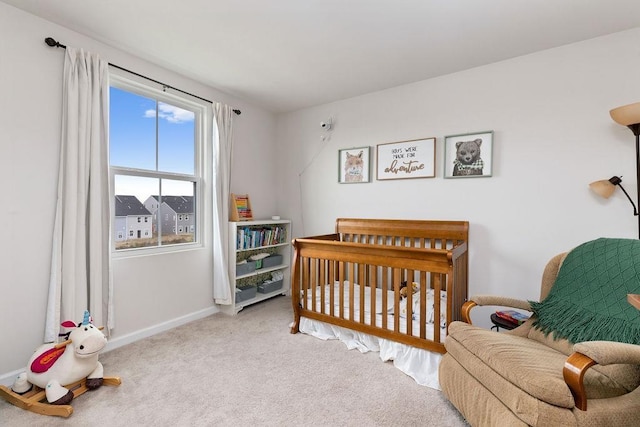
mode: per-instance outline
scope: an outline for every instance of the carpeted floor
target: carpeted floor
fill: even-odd
[[[278,297],[246,308],[236,316],[217,314],[103,354],[100,358],[107,376],[121,376],[123,385],[116,387],[102,387],[73,400],[74,413],[67,419],[29,413],[0,400],[0,426],[230,426],[466,426],[465,421],[440,392],[417,384],[390,363],[381,362],[377,353],[362,354],[354,350],[350,351],[339,341],[324,341],[302,334],[291,335],[288,328],[292,318],[289,297]]]

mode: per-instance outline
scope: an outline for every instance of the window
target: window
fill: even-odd
[[[128,224],[132,228],[127,239],[118,238],[118,232],[114,231],[114,246],[116,251],[128,249],[143,249],[199,243],[198,220],[201,216],[199,196],[201,177],[201,161],[199,157],[202,151],[203,125],[206,107],[186,99],[128,81],[117,76],[111,76],[109,131],[110,168],[114,193],[113,224]],[[190,228],[190,232],[178,235],[175,225],[175,214],[177,210],[193,215],[196,226]]]

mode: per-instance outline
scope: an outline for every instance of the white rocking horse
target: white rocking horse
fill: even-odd
[[[61,326],[74,328],[69,334],[68,340],[57,344],[52,343],[41,345],[30,359],[26,371],[17,377],[11,389],[0,385],[0,397],[23,409],[42,414],[69,417],[74,410],[69,404],[74,398],[89,390],[96,389],[103,385],[118,385],[122,382],[119,377],[103,377],[103,366],[98,360],[98,354],[106,346],[107,340],[101,330],[92,324],[89,312],[85,311],[83,321],[77,325],[70,321],[63,322]]]

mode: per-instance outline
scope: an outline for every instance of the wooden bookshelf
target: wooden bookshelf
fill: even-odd
[[[249,221],[253,219],[250,200],[248,194],[243,195],[231,193],[230,202],[229,221]]]

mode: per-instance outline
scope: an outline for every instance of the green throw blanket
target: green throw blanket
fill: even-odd
[[[533,324],[546,334],[553,333],[554,337],[565,338],[572,343],[601,340],[640,344],[640,311],[627,303],[627,293],[640,294],[640,240],[601,238],[580,245],[567,254],[549,295],[541,302],[531,302],[532,310],[537,319]]]

